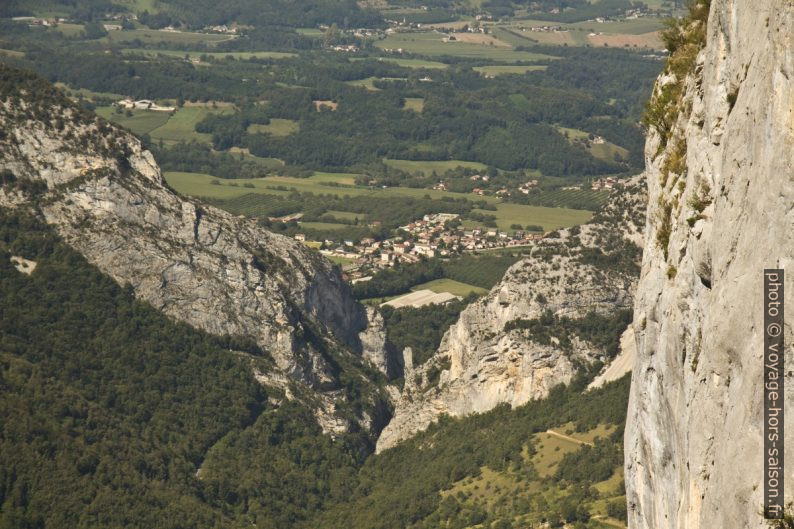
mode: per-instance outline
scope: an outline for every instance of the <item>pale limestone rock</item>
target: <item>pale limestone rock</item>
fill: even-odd
[[[789,276],[785,302],[793,308],[794,209],[794,4],[788,0],[762,1],[712,0],[705,49],[699,55],[695,73],[687,80],[686,99],[692,110],[681,114],[676,129],[687,141],[686,170],[662,187],[661,167],[670,149],[655,157],[661,139],[654,131],[649,135],[646,150],[649,203],[642,272],[637,291],[634,325],[639,355],[634,369],[625,443],[625,476],[631,529],[766,528],[760,513],[763,504],[762,269],[783,267]],[[658,199],[670,200],[677,195],[679,207],[673,209],[667,259],[655,237],[663,221]],[[691,199],[697,192],[712,201],[698,221]],[[785,325],[786,362],[792,366],[792,327]],[[785,399],[790,403],[794,397],[794,385],[788,370]],[[794,447],[794,430],[789,427],[785,445]],[[792,476],[792,456],[786,459],[786,476]],[[732,110],[729,94],[737,94]],[[786,501],[793,500],[789,483]]]

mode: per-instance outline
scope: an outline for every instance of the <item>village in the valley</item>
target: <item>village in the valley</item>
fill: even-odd
[[[344,269],[353,280],[363,276],[364,271],[392,266],[398,263],[407,264],[416,263],[423,258],[444,257],[451,257],[468,252],[525,246],[545,235],[541,232],[532,232],[523,230],[503,231],[496,228],[479,228],[466,229],[460,224],[459,214],[439,213],[425,216],[420,219],[398,228],[396,236],[380,241],[370,238],[365,238],[356,243],[349,239],[340,244],[330,240],[323,241],[320,252],[328,256],[349,259],[351,264]],[[294,237],[300,241],[307,241],[305,235],[299,233]]]

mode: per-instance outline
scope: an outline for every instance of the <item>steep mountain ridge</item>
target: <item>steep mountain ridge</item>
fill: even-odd
[[[532,400],[545,397],[553,386],[571,381],[578,372],[592,368],[596,362],[607,363],[617,352],[619,336],[629,322],[634,289],[639,271],[639,254],[645,204],[644,184],[635,177],[613,192],[609,201],[588,224],[560,231],[556,236],[541,240],[532,248],[531,256],[513,265],[502,280],[485,296],[465,309],[458,320],[445,335],[437,353],[428,361],[415,369],[410,369],[411,362],[406,359],[405,387],[396,408],[394,417],[379,437],[377,450],[382,451],[424,429],[443,414],[458,416],[487,411],[502,403],[517,406]]]
[[[35,210],[73,247],[120,284],[130,286],[137,297],[170,316],[213,334],[252,340],[273,359],[275,365],[257,367],[259,379],[293,394],[304,392],[314,400],[323,429],[340,434],[351,426],[351,419],[334,412],[340,403],[348,399],[340,383],[340,365],[364,357],[386,374],[394,363],[387,355],[385,335],[377,320],[370,326],[365,308],[355,302],[337,270],[317,253],[288,238],[264,231],[252,221],[179,197],[168,188],[154,160],[137,139],[70,104],[59,92],[35,77],[0,65],[0,163],[4,184],[0,190],[0,206]],[[380,410],[357,418],[377,430],[383,399],[373,387],[368,407]]]
[[[651,128],[646,147],[649,202],[641,279],[637,288],[634,325],[639,355],[634,369],[625,439],[625,470],[630,528],[639,529],[735,527],[758,528],[767,526],[761,514],[763,503],[763,268],[791,268],[794,251],[793,185],[794,163],[794,4],[789,1],[746,2],[737,0],[696,1],[691,15],[667,35],[672,54],[648,108]],[[784,398],[791,403],[794,387],[788,381]],[[791,324],[784,327],[785,343],[792,343]],[[794,434],[790,428],[783,441],[793,447]],[[794,302],[794,289],[786,288],[786,303]],[[784,474],[791,476],[792,460],[788,457]],[[792,359],[790,346],[784,354],[789,365]]]

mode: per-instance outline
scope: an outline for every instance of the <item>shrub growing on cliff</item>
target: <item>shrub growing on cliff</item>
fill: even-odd
[[[689,5],[689,14],[681,19],[671,19],[666,24],[667,28],[662,32],[662,38],[670,55],[667,62],[664,73],[673,75],[674,79],[658,89],[648,104],[644,118],[645,123],[656,130],[660,137],[660,147],[664,148],[669,140],[675,124],[682,109],[681,105],[684,94],[684,83],[687,76],[693,72],[697,54],[705,46],[707,21],[711,0],[693,0]]]

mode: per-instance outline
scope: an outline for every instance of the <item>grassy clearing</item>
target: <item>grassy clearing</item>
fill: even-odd
[[[484,294],[488,292],[486,289],[450,279],[442,278],[418,285],[412,288],[414,291],[426,289],[438,293],[447,292],[457,296],[466,297],[469,293],[474,293],[478,295]]]
[[[223,107],[215,108],[200,106],[185,107],[178,109],[172,117],[169,113],[143,110],[133,110],[131,118],[127,116],[125,112],[121,114],[115,113],[115,107],[108,106],[104,107],[97,107],[96,113],[104,118],[127,128],[138,134],[149,134],[153,140],[162,140],[166,144],[172,144],[194,140],[209,144],[211,140],[211,135],[195,132],[195,125],[209,114],[233,112],[231,107]]]
[[[561,438],[545,432],[533,435],[533,442],[536,452],[531,459],[532,464],[541,477],[548,477],[554,475],[560,462],[565,454],[571,453],[580,449],[582,445],[574,441]]]
[[[621,494],[621,483],[624,477],[623,472],[623,468],[619,468],[609,479],[595,484],[594,486],[601,494],[606,495]]]
[[[606,142],[602,144],[592,144],[589,149],[592,155],[597,158],[608,161],[614,161],[616,154],[625,159],[629,155],[629,151],[622,147],[616,145],[609,142]]]
[[[591,143],[588,149],[593,156],[600,159],[608,161],[614,161],[616,154],[625,159],[629,154],[629,150],[607,141],[606,142],[597,144]],[[557,126],[558,131],[567,137],[570,142],[586,139],[591,135],[587,132],[579,129]]]
[[[451,33],[450,39],[453,37],[458,42],[488,46],[511,48],[511,44],[500,39],[493,35],[489,34],[462,32]]]
[[[404,81],[408,79],[404,78],[395,78],[387,77],[383,78],[379,77],[368,77],[368,78],[350,81],[347,81],[346,84],[353,86],[358,86],[363,87],[371,91],[376,91],[381,90],[373,84],[377,81]]]
[[[384,163],[391,167],[410,173],[421,173],[425,175],[430,175],[435,171],[439,176],[448,170],[452,170],[459,167],[468,168],[480,171],[487,169],[487,165],[477,162],[459,160],[435,161],[420,161],[392,159],[384,159]]]
[[[380,58],[377,60],[382,61],[393,62],[403,67],[415,69],[444,69],[448,67],[448,65],[440,62],[420,59],[394,58]]]
[[[418,113],[422,112],[424,108],[424,102],[425,102],[424,98],[405,98],[403,108],[407,110],[412,110]]]
[[[246,160],[256,163],[265,168],[272,169],[277,169],[282,167],[286,164],[282,160],[270,157],[260,157],[250,154],[247,148],[233,147],[228,150],[231,153],[241,157]]]
[[[302,35],[312,37],[323,37],[325,33],[324,30],[317,28],[296,28],[296,32]]]
[[[128,116],[124,113],[119,114],[115,112],[115,107],[109,106],[104,107],[96,107],[96,114],[112,122],[128,129],[138,135],[149,134],[154,130],[166,124],[170,117],[169,113],[143,110],[132,110],[132,116]]]
[[[343,219],[351,221],[362,220],[366,219],[366,215],[361,214],[352,212],[340,211],[334,210],[330,210],[326,213],[338,219]]]
[[[355,259],[338,256],[332,255],[326,256],[332,263],[337,264],[344,267],[355,262]]]
[[[445,35],[437,32],[426,32],[424,33],[404,33],[391,35],[385,39],[376,42],[376,46],[383,49],[396,49],[401,48],[409,52],[429,56],[454,56],[470,58],[485,59],[511,63],[522,61],[533,61],[556,58],[549,55],[518,51],[509,48],[455,41],[444,42]]]
[[[96,92],[83,88],[73,88],[61,83],[55,83],[55,86],[62,89],[71,97],[77,97],[81,96],[91,100],[95,100],[98,98],[105,98],[115,100],[120,100],[125,98],[124,95],[106,92]]]
[[[211,57],[217,60],[222,60],[231,57],[238,60],[246,60],[254,58],[259,59],[282,59],[296,57],[297,53],[263,51],[251,52],[208,52],[173,50],[153,50],[137,48],[128,48],[121,51],[126,54],[141,54],[150,57],[162,56],[180,58],[200,58],[203,56]]]
[[[492,65],[488,66],[473,67],[473,69],[486,76],[493,76],[505,74],[523,74],[532,71],[546,70],[547,66],[545,65]]]
[[[150,135],[153,139],[162,140],[167,144],[172,144],[184,141],[185,142],[193,140],[199,141],[207,144],[211,143],[211,135],[196,132],[195,129],[196,124],[205,118],[208,114],[217,113],[229,113],[233,111],[227,107],[222,107],[215,109],[204,107],[184,107],[177,110],[175,114],[162,126],[152,131]]]
[[[271,118],[269,124],[265,125],[259,124],[251,124],[248,128],[248,133],[266,133],[275,136],[288,136],[299,131],[299,123],[295,120],[276,118]]]
[[[356,80],[348,81],[345,83],[351,86],[356,86],[365,88],[370,91],[378,91],[379,89],[374,86],[374,81],[379,80],[379,78],[375,77],[368,77],[368,78]]]
[[[309,178],[305,180],[312,182],[337,184],[341,186],[354,186],[356,177],[361,176],[354,173],[338,173],[316,172]],[[325,190],[328,187],[324,187]]]
[[[586,139],[589,135],[589,133],[579,129],[560,126],[556,126],[557,130],[564,135],[567,133],[568,140]]]
[[[80,35],[84,30],[84,26],[80,24],[62,23],[57,26],[56,30],[63,34],[64,36],[69,37],[76,37]]]
[[[518,31],[514,28],[494,27],[492,30],[494,35],[503,41],[507,42],[514,46],[526,46],[536,44],[538,41],[520,31]]]

